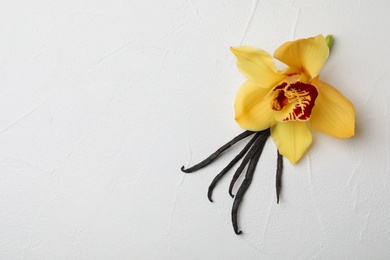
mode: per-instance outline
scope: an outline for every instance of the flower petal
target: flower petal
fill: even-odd
[[[253,81],[249,80],[240,87],[240,88],[237,94],[235,104],[235,119],[240,126],[245,129],[255,131],[260,131],[269,128],[270,126],[274,111],[270,108],[271,97],[267,96],[269,90],[261,87]]]
[[[312,136],[310,131],[305,122],[301,122],[294,121],[288,122],[278,123],[271,128],[271,135],[275,143],[278,148],[280,153],[287,158],[288,158],[291,163],[294,164],[303,156],[311,144],[312,140]]]
[[[305,39],[302,39],[285,43],[276,50],[274,54],[274,58],[275,58],[288,65],[288,66],[302,69],[308,73],[313,78],[317,76],[324,65],[329,55],[329,49],[327,43],[325,39],[322,35],[318,35],[318,36]]]
[[[276,68],[271,55],[264,51],[260,49],[254,47],[246,46],[240,47],[231,47],[231,51],[233,52],[237,59],[237,65],[240,71],[244,76],[260,85],[260,87],[267,88],[271,88],[286,77],[285,75],[279,74]]]
[[[315,129],[331,136],[338,138],[348,138],[355,135],[355,112],[353,104],[344,96],[332,86],[320,80],[316,80],[312,82],[316,86],[319,93],[313,109],[310,121],[310,125]]]

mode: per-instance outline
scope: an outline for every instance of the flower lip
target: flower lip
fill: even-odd
[[[276,96],[271,102],[271,106],[272,110],[281,112],[276,114],[276,119],[279,121],[305,121],[310,120],[311,112],[315,104],[315,101],[318,95],[318,92],[315,86],[311,84],[308,84],[298,81],[291,84],[284,82],[273,89],[273,92],[276,92]]]

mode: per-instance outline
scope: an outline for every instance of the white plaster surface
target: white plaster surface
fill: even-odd
[[[238,1],[174,0],[167,1],[92,0],[0,0],[0,259],[390,259],[390,114],[389,110],[390,88],[390,0],[335,1],[316,0]],[[231,173],[215,189],[212,204],[205,198],[209,183],[243,145],[237,147],[209,167],[194,174],[186,175],[179,170],[182,165],[189,166],[203,159],[221,145],[242,131],[235,122],[233,106],[236,91],[244,79],[237,70],[230,46],[253,45],[272,52],[285,41],[321,34],[335,34],[335,43],[331,55],[321,74],[323,79],[336,87],[355,104],[357,116],[356,137],[341,141],[314,131],[314,142],[308,154],[294,167],[285,159],[284,182],[280,205],[276,204],[274,181],[275,177],[276,149],[271,139],[267,143],[253,181],[239,212],[239,226],[244,232],[240,237],[234,234],[230,220],[232,201],[227,192]]]

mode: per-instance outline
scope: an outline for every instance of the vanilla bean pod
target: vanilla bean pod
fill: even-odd
[[[279,152],[279,150],[277,150],[277,163],[276,180],[276,190],[277,202],[279,205],[279,199],[280,193],[282,186],[282,182],[281,177],[282,179],[283,165],[283,157]]]
[[[260,140],[257,149],[254,155],[250,161],[246,174],[245,178],[243,181],[236,194],[233,204],[231,216],[232,216],[232,220],[233,228],[236,234],[239,235],[243,232],[238,230],[237,218],[238,210],[244,196],[250,185],[251,184],[256,167],[265,145],[266,141],[270,134],[269,130],[268,128],[267,134],[263,134],[257,139]]]
[[[182,166],[181,170],[186,173],[192,173],[208,165],[218,158],[221,154],[238,142],[251,135],[255,134],[245,146],[238,155],[236,155],[232,161],[214,178],[208,189],[208,198],[212,203],[212,194],[215,187],[222,177],[239,161],[243,158],[243,159],[233,176],[229,188],[229,193],[234,199],[231,213],[232,223],[234,231],[239,236],[243,231],[239,231],[237,221],[239,208],[243,198],[251,183],[259,160],[265,145],[266,141],[270,135],[270,129],[265,130],[256,132],[250,131],[246,131],[240,134],[224,145],[206,159],[195,165],[187,169]],[[277,149],[276,189],[277,203],[279,203],[279,198],[282,185],[283,157]],[[231,193],[235,184],[246,167],[247,167],[245,177],[240,186],[235,196]]]
[[[214,178],[208,189],[208,198],[210,202],[213,202],[212,198],[212,193],[216,185],[223,176],[240,160],[248,151],[254,143],[257,138],[261,135],[261,132],[257,132],[254,137],[250,140],[241,152]]]
[[[207,158],[201,162],[187,169],[186,170],[184,166],[181,167],[181,171],[185,172],[186,173],[191,173],[196,171],[206,166],[211,163],[216,159],[225,151],[238,142],[247,137],[255,133],[256,132],[250,131],[245,131],[231,140],[231,141],[227,143],[221,147],[215,152]]]
[[[258,136],[254,144],[247,154],[244,158],[240,165],[237,169],[231,181],[229,188],[229,193],[232,198],[234,197],[232,191],[235,183],[238,179],[244,169],[249,162],[254,156],[265,137],[265,140],[269,137],[270,133],[270,129],[265,129],[267,130],[260,131]]]

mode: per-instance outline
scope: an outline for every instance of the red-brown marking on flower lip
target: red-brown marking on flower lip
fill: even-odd
[[[276,111],[279,111],[283,109],[285,105],[289,104],[288,103],[288,99],[285,95],[285,92],[282,90],[276,90],[278,93],[277,97],[272,101],[272,109]]]
[[[311,114],[312,108],[314,107],[315,101],[318,95],[318,91],[314,85],[308,84],[299,81],[291,84],[284,82],[272,90],[277,92],[276,98],[272,101],[271,106],[272,110],[278,111],[282,110],[286,105],[291,104],[295,104],[293,110],[289,114],[283,121],[305,121],[309,119]]]
[[[285,88],[288,84],[287,82],[284,82],[274,88],[273,90],[275,91],[276,90],[284,90]]]
[[[278,111],[282,110],[284,106],[288,104],[288,100],[286,96],[285,95],[284,89],[288,84],[285,82],[283,82],[283,83],[276,87],[272,90],[277,92],[277,94],[276,98],[272,100],[271,104],[271,108],[276,111]]]

